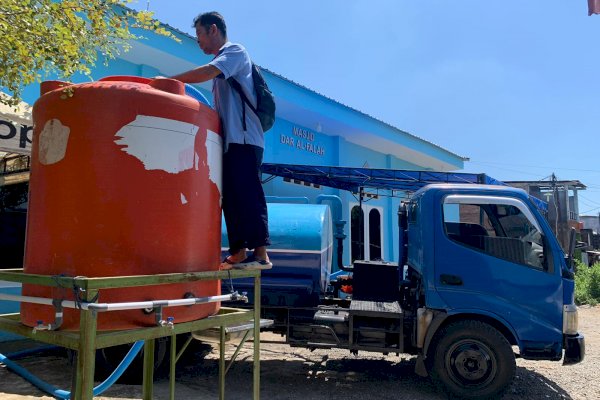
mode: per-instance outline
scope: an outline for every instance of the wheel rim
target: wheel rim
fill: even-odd
[[[456,342],[446,353],[446,360],[445,358],[446,369],[449,373],[452,380],[462,386],[484,386],[491,382],[496,374],[498,366],[496,358],[490,348],[480,341],[469,339]]]

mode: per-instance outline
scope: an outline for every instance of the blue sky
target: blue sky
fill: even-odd
[[[483,172],[499,180],[537,180],[547,178],[553,173],[561,180],[579,180],[589,188],[580,193],[580,214],[597,215],[600,207],[600,15],[588,16],[586,0],[505,0],[499,1],[451,0],[257,0],[253,1],[227,0],[151,0],[148,7],[159,20],[194,35],[190,21],[200,12],[217,10],[226,18],[229,39],[245,46],[256,63],[327,96],[470,159],[465,165],[465,172]],[[132,7],[145,9],[149,2],[141,0]]]

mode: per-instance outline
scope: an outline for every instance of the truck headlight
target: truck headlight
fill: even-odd
[[[563,334],[574,335],[578,333],[578,311],[576,305],[572,304],[563,306]]]

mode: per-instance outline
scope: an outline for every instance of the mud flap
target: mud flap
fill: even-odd
[[[417,358],[415,366],[415,373],[419,376],[424,377],[428,377],[428,373],[427,369],[425,365],[424,358],[422,355],[418,355]]]

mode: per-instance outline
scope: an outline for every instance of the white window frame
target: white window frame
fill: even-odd
[[[384,233],[385,229],[384,225],[385,221],[384,216],[384,207],[380,206],[368,205],[363,203],[362,208],[364,220],[363,229],[364,235],[363,252],[366,260],[370,260],[370,231],[369,214],[372,209],[375,209],[379,211],[380,221],[380,232],[381,254],[381,258],[385,260],[386,258]],[[348,212],[348,221],[352,224],[352,209],[359,206],[359,202],[350,202]],[[351,250],[352,249],[351,244],[353,240],[351,225],[350,226],[349,232],[350,246],[349,245],[350,253],[350,258],[352,257]]]
[[[447,195],[444,200],[444,204],[476,204],[481,205],[490,204],[509,205],[518,208],[527,218],[534,227],[541,233],[543,233],[537,220],[531,212],[531,210],[519,199],[508,197],[488,196],[466,195]]]

